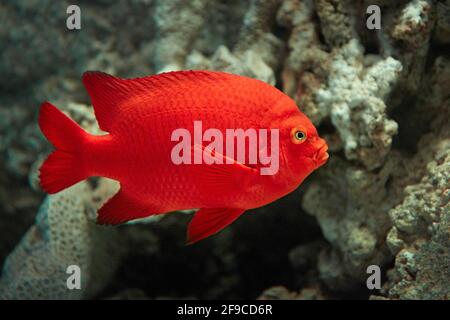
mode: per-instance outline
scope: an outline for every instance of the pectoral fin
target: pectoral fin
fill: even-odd
[[[188,226],[187,241],[188,244],[192,244],[196,242],[214,234],[218,232],[236,220],[240,215],[244,213],[245,209],[223,208],[203,208],[196,213],[191,221]]]
[[[206,187],[210,192],[244,188],[251,184],[258,175],[258,170],[229,158],[226,156],[217,152],[212,151],[203,146],[195,145],[193,148],[193,154],[199,154],[205,159],[215,160],[215,162],[211,164],[193,165],[197,168],[196,177],[198,182]]]

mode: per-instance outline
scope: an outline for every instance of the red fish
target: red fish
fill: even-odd
[[[53,194],[91,176],[100,176],[120,181],[120,190],[99,209],[97,220],[99,224],[119,224],[131,220],[184,209],[199,208],[188,227],[187,243],[192,243],[216,233],[234,221],[247,210],[268,204],[295,190],[310,173],[325,163],[328,157],[326,142],[320,138],[313,124],[298,108],[293,100],[277,89],[261,81],[222,72],[202,71],[180,71],[133,79],[122,79],[100,72],[86,72],[83,76],[83,82],[90,96],[99,126],[107,135],[93,135],[88,133],[49,102],[42,103],[38,120],[41,130],[55,148],[40,169],[40,184],[46,192]],[[271,145],[258,152],[274,153],[278,146],[279,163],[274,174],[261,174],[261,169],[268,166],[260,161],[252,162],[248,155],[242,158],[219,152],[206,147],[205,140],[192,142],[192,157],[201,152],[205,161],[199,164],[174,163],[171,157],[174,149],[173,132],[180,128],[193,135],[195,122],[201,121],[203,131],[211,127],[226,135],[228,129],[277,130],[279,146]],[[208,158],[224,162],[206,163]],[[244,147],[250,148],[249,139]]]

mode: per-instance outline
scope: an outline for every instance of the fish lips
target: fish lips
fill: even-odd
[[[328,150],[328,146],[325,142],[323,145],[319,147],[313,158],[316,164],[319,166],[323,165],[326,162],[329,157]]]

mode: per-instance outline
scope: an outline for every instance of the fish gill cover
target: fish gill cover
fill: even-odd
[[[388,1],[302,0],[200,0],[80,1],[76,9],[67,1],[9,1],[0,2],[0,205],[0,299],[119,299],[192,298],[328,299],[343,298],[376,299],[449,299],[450,289],[450,1],[416,0]],[[96,225],[96,211],[119,189],[116,182],[102,178],[81,182],[54,195],[47,195],[39,188],[38,170],[52,148],[38,129],[37,118],[40,103],[50,100],[91,134],[101,134],[90,100],[81,82],[81,75],[87,70],[99,70],[124,78],[135,78],[163,72],[188,69],[223,71],[258,79],[275,86],[291,97],[314,124],[329,146],[330,159],[323,167],[311,174],[295,192],[269,205],[249,212],[218,234],[191,246],[185,246],[185,230],[192,211],[153,217],[131,224],[108,228]],[[66,281],[77,267],[82,274],[80,288],[69,289],[71,281]],[[371,270],[379,268],[381,278],[370,285]],[[81,20],[68,21],[78,7]],[[380,25],[371,20],[379,12]]]

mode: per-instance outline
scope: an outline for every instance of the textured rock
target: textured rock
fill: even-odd
[[[435,40],[440,43],[446,44],[450,43],[450,1],[446,0],[447,1],[438,2],[436,5],[436,19],[437,21],[435,29]]]
[[[209,59],[205,57],[198,51],[193,51],[187,58],[186,67],[190,69],[201,69],[220,70],[251,77],[259,79],[274,85],[275,83],[275,75],[273,70],[279,66],[280,62],[278,58],[282,45],[281,41],[271,32],[271,26],[275,20],[276,11],[280,3],[280,0],[252,0],[246,14],[236,43],[231,51],[227,47],[219,46],[215,52]]]
[[[322,33],[328,45],[333,46],[341,46],[356,38],[356,34],[354,18],[352,11],[353,1],[343,0],[320,0],[316,2],[317,12],[320,19]]]
[[[448,125],[441,136],[437,138],[428,136],[429,141],[435,142],[432,160],[428,162],[426,172],[419,183],[408,186],[405,190],[406,196],[402,203],[389,212],[393,224],[387,239],[387,243],[392,253],[396,254],[395,267],[388,273],[389,279],[385,287],[385,292],[388,297],[398,299],[448,299],[450,295],[450,130]]]
[[[189,6],[183,6],[183,0],[168,1],[162,0],[156,1],[156,8],[154,12],[154,16],[157,32],[155,43],[155,51],[153,56],[156,68],[159,72],[178,70],[183,69],[185,56],[192,48],[194,39],[198,36],[204,23],[206,17],[202,13],[206,8],[208,1],[204,0],[199,0],[191,1]]]
[[[121,250],[117,245],[118,241],[117,230],[96,226],[94,222],[95,214],[99,199],[103,199],[112,193],[105,184],[96,190],[91,190],[87,183],[83,183],[47,198],[42,205],[36,217],[35,225],[30,228],[21,241],[5,262],[0,280],[0,298],[5,299],[76,299],[92,297],[102,289],[110,280],[116,269]],[[78,265],[81,270],[81,290],[68,290],[66,283],[68,276],[65,271],[70,265]]]
[[[325,295],[321,292],[320,288],[314,287],[303,288],[300,292],[290,292],[287,288],[283,287],[273,287],[264,291],[258,298],[258,300],[325,300]]]
[[[0,32],[0,50],[2,57],[0,64],[0,72],[3,76],[0,80],[1,89],[11,91],[32,84],[64,69],[64,76],[70,76],[79,79],[81,73],[88,69],[101,69],[107,71],[122,70],[127,73],[131,73],[135,70],[146,71],[144,60],[136,61],[135,51],[137,41],[149,39],[154,27],[154,21],[147,18],[152,10],[152,1],[129,1],[112,3],[108,2],[85,1],[80,5],[82,18],[81,31],[69,31],[66,27],[67,14],[66,9],[71,2],[66,0],[57,2],[45,0],[38,3],[33,1],[2,1],[0,8],[0,18],[2,22],[2,28]]]
[[[416,94],[421,86],[422,76],[425,70],[429,51],[432,32],[436,22],[435,15],[435,6],[433,1],[426,1],[419,0],[402,3],[388,11],[385,9],[384,23],[387,27],[381,30],[378,34],[381,52],[385,55],[392,55],[401,61],[403,66],[402,75],[399,85],[404,94]]]
[[[326,123],[329,117],[338,137],[328,130],[330,148],[336,150],[344,149],[345,160],[340,154],[332,155],[330,161],[318,174],[307,190],[303,202],[304,209],[316,217],[331,248],[323,248],[317,260],[320,277],[333,290],[348,290],[364,285],[366,267],[371,264],[386,265],[407,243],[399,234],[401,230],[391,227],[393,214],[401,229],[416,233],[423,229],[416,216],[418,211],[395,211],[394,207],[403,201],[405,187],[418,182],[424,174],[425,164],[432,160],[437,137],[443,134],[438,133],[418,142],[422,133],[429,130],[432,119],[442,119],[431,126],[435,132],[448,125],[448,95],[443,87],[450,80],[447,57],[438,57],[429,71],[425,71],[425,62],[430,46],[430,35],[435,22],[433,3],[426,1],[410,1],[393,6],[386,16],[386,27],[378,35],[382,56],[367,55],[357,37],[346,43],[337,39],[326,40],[328,45],[332,45],[331,53],[325,52],[316,34],[311,33],[306,37],[290,38],[290,47],[295,51],[295,43],[302,44],[313,49],[317,56],[308,59],[308,64],[301,61],[307,54],[294,56],[284,72],[288,80],[286,90],[290,91],[316,123]],[[397,147],[403,142],[405,148],[418,147],[416,155],[411,158],[406,153],[392,150],[392,140],[400,129]],[[311,12],[290,21],[293,29],[311,26],[313,21]],[[331,15],[345,12],[345,1],[333,8],[325,6],[331,2],[323,1],[316,10],[332,10]],[[409,94],[418,94],[418,100],[413,109],[406,109],[406,102],[400,99],[409,99]],[[338,24],[332,28],[340,28],[341,40],[356,32],[348,32],[347,24]],[[389,117],[389,109],[396,109],[395,121]],[[350,159],[359,160],[366,168],[354,163],[348,163]],[[420,210],[427,211],[425,203],[420,203]],[[351,10],[347,10],[349,17],[346,21],[352,21]],[[400,41],[407,42],[411,45],[400,45]],[[361,108],[356,101],[364,101]],[[289,6],[298,2],[288,1]],[[439,276],[444,271],[436,270]],[[324,14],[319,12],[322,22]],[[433,295],[422,295],[423,299]]]
[[[391,1],[285,0],[211,1],[147,0],[111,2],[98,0],[81,2],[83,30],[68,32],[65,27],[67,1],[3,1],[0,5],[0,53],[0,215],[0,255],[3,260],[17,243],[5,263],[0,283],[0,296],[14,298],[88,298],[93,297],[128,298],[187,297],[222,298],[309,299],[357,297],[369,298],[365,290],[366,266],[378,264],[387,279],[380,292],[371,292],[371,299],[449,299],[449,153],[450,59],[447,48],[450,41],[450,1],[412,0]],[[51,101],[92,133],[100,133],[79,76],[87,69],[98,69],[121,76],[130,77],[177,69],[207,69],[222,70],[257,78],[275,85],[291,96],[312,120],[329,144],[331,155],[329,163],[312,175],[288,201],[282,200],[258,211],[254,220],[248,215],[210,241],[194,247],[184,248],[186,215],[169,216],[156,224],[135,224],[109,230],[92,224],[93,214],[102,200],[114,192],[116,187],[99,180],[99,185],[83,183],[46,199],[33,223],[38,206],[44,196],[39,190],[36,171],[50,147],[37,129],[36,116],[39,104],[44,100]],[[74,260],[85,268],[84,290],[75,292],[62,289],[60,279],[66,279],[65,265]],[[382,15],[382,30],[368,30],[365,25],[366,10],[368,4],[379,4]],[[260,295],[261,281],[269,288]],[[102,252],[119,253],[105,258]],[[118,266],[118,276],[111,274]]]
[[[346,157],[350,160],[360,160],[369,170],[380,166],[389,150],[392,142],[392,136],[397,133],[397,125],[394,121],[387,118],[386,111],[386,106],[383,100],[391,90],[400,73],[402,67],[400,62],[390,57],[380,61],[364,70],[363,49],[355,39],[342,47],[333,58],[330,67],[327,85],[318,90],[315,95],[319,111],[324,115],[330,115],[331,121],[338,132],[343,143]]]
[[[313,28],[313,4],[309,2],[287,1],[278,16],[278,20],[287,26],[292,26],[293,32],[289,41],[291,50],[287,65],[284,71],[285,91],[294,95],[295,99],[317,125],[329,118],[338,133],[328,139],[336,142],[335,149],[343,147],[347,159],[361,161],[369,170],[381,166],[391,146],[392,138],[397,132],[397,124],[386,115],[386,100],[400,76],[402,69],[402,63],[392,57],[374,57],[364,55],[364,49],[351,22],[353,18],[349,4],[344,1],[333,6],[334,1],[319,1],[316,10],[324,25],[334,29],[325,32],[330,35],[327,44],[333,46],[330,53],[325,51],[325,46],[320,43],[318,35]],[[337,18],[341,23],[330,23]],[[294,8],[304,13],[295,13]],[[305,47],[310,49],[303,53]]]

